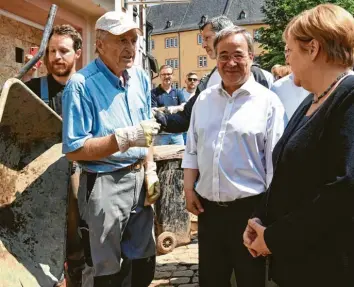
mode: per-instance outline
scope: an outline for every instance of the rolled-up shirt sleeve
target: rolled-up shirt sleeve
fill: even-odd
[[[281,102],[276,95],[274,96],[271,104],[269,108],[267,123],[267,128],[265,148],[266,170],[266,184],[268,189],[273,177],[273,167],[272,156],[273,150],[276,144],[283,134],[285,127],[287,123],[287,119],[284,108]]]
[[[63,130],[62,138],[63,144],[62,150],[64,154],[74,151],[84,146],[85,141],[92,137],[91,129],[92,131],[93,117],[92,110],[90,107],[91,104],[85,95],[86,91],[83,83],[78,79],[79,75],[74,75],[65,87],[62,100]]]
[[[196,105],[193,107],[189,128],[187,134],[187,138],[186,147],[182,163],[182,168],[197,169],[199,169],[198,165],[197,152],[198,137],[195,125],[195,121]]]

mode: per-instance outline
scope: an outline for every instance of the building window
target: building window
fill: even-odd
[[[153,50],[155,49],[155,44],[154,40],[151,39],[150,42],[150,49]]]
[[[133,5],[133,18],[134,22],[137,22],[138,11],[138,7],[135,5]]]
[[[198,56],[198,67],[207,67],[207,56]]]
[[[203,26],[206,22],[208,18],[208,16],[206,15],[202,15],[199,23],[198,24],[198,25],[200,28],[203,27]]]
[[[173,82],[172,84],[172,88],[177,89],[179,88],[179,86],[178,82]]]
[[[255,42],[259,42],[260,38],[260,36],[261,34],[259,29],[255,29],[254,31],[253,29],[253,34],[254,40]]]
[[[166,59],[165,62],[165,64],[170,66],[175,69],[178,69],[179,67],[179,63],[178,59]]]
[[[128,7],[127,0],[122,0],[122,1],[121,5],[124,10],[122,11],[127,11],[128,9]]]
[[[165,41],[165,48],[169,48],[178,47],[178,41],[177,37],[173,37],[175,38],[166,38]]]
[[[246,19],[247,16],[245,11],[243,10],[242,10],[239,15],[238,20],[241,20]]]
[[[202,45],[203,39],[202,41],[202,36],[203,35],[199,34],[197,36],[197,41],[198,45]]]
[[[22,48],[16,47],[15,48],[15,57],[16,63],[22,63],[20,64],[24,63],[24,50]]]

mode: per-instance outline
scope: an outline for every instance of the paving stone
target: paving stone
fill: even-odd
[[[154,277],[154,279],[158,279],[169,278],[171,277],[172,272],[162,272],[156,271]]]
[[[199,259],[197,258],[186,258],[188,259],[183,259],[183,261],[180,261],[184,264],[186,264],[193,265],[198,264]]]
[[[199,270],[199,266],[197,265],[192,265],[191,267],[190,265],[190,270]]]
[[[190,244],[186,247],[189,249],[196,249],[194,250],[198,251],[198,244],[196,243],[192,243],[194,244]]]
[[[170,281],[171,284],[176,285],[185,284],[190,282],[190,278],[188,277],[178,277],[176,278],[171,278]]]
[[[192,242],[185,246],[180,246],[174,249],[171,253],[163,255],[156,256],[156,271],[154,280],[149,287],[160,287],[164,286],[183,287],[199,287],[199,268],[198,264],[199,259],[198,248],[198,242],[197,237],[192,237]]]
[[[175,255],[185,254],[188,250],[189,249],[177,249],[179,250],[174,250],[173,253]]]
[[[175,248],[173,251],[174,252],[180,250],[184,250],[188,249],[188,245],[183,245],[185,246],[180,246]]]
[[[171,276],[176,277],[190,277],[194,275],[194,272],[191,270],[187,270],[183,271],[177,271],[173,272],[173,275]]]
[[[177,270],[172,270],[175,271],[183,271],[188,269],[188,267],[186,266],[179,266],[178,265]]]
[[[168,257],[170,258],[161,258],[163,259],[158,258],[157,261],[158,263],[162,264],[177,265],[179,262],[178,257],[177,259],[173,257],[172,258]]]
[[[169,284],[170,283],[168,279],[164,279],[162,280],[153,280],[149,287],[165,286]]]
[[[181,270],[178,268],[181,268],[176,266],[178,265],[166,265],[164,266],[158,266],[156,267],[156,271],[164,272],[168,271],[172,271]]]

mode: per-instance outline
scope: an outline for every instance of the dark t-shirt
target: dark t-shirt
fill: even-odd
[[[57,82],[51,74],[47,76],[48,86],[48,90],[49,106],[54,110],[55,110],[60,116],[62,112],[61,109],[61,99],[63,91],[65,87],[66,86],[62,84]],[[41,98],[42,98],[41,89],[41,83],[40,78],[34,78],[29,81],[24,83],[35,93],[35,94]]]
[[[160,85],[156,88],[151,90],[151,104],[152,108],[157,107],[163,107],[176,106],[181,105],[181,104],[186,102],[185,98],[182,91],[181,90],[172,88],[168,94]]]

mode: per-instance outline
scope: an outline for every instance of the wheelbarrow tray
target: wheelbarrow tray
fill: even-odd
[[[69,165],[61,151],[61,118],[33,93],[20,81],[16,79],[9,79],[4,85],[0,98],[0,172],[1,176],[0,191],[0,287],[12,287],[53,286],[61,276],[64,267],[67,203],[67,190],[69,175]]]

